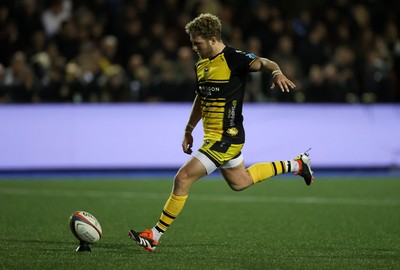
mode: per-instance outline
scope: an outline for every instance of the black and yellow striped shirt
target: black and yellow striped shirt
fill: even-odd
[[[223,51],[214,57],[200,60],[196,63],[197,88],[196,92],[201,100],[202,119],[204,131],[204,139],[227,142],[232,144],[239,144],[244,143],[245,137],[243,122],[242,110],[245,87],[247,75],[250,71],[250,65],[258,58],[253,54],[240,51],[230,47],[226,46]]]

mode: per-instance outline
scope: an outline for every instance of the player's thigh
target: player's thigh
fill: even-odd
[[[184,189],[184,190],[188,189],[191,185],[193,183],[197,180],[203,177],[207,174],[204,165],[197,159],[193,157],[191,157],[178,171],[174,179],[174,190],[177,189]]]
[[[180,168],[177,174],[180,178],[185,179],[196,179],[196,180],[206,175],[206,170],[204,166],[198,159],[194,157],[190,157],[188,161]]]

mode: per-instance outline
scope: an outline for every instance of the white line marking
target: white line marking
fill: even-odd
[[[316,197],[298,197],[270,196],[266,197],[256,196],[240,196],[240,197],[232,195],[218,195],[220,196],[215,195],[215,198],[208,195],[194,195],[191,197],[195,197],[200,200],[207,200],[222,201],[231,202],[235,201],[239,202],[268,203],[276,203],[299,204],[325,204],[348,205],[373,206],[395,206],[400,205],[400,200],[384,199],[360,199],[338,198]]]
[[[233,195],[220,195],[216,194],[212,195],[204,194],[193,194],[189,196],[190,200],[198,201],[217,202],[222,202],[259,203],[273,203],[296,204],[319,204],[342,205],[375,206],[400,206],[400,199],[366,199],[344,198],[310,197],[295,197],[273,196],[255,196],[249,195],[245,196],[237,194]],[[0,195],[23,196],[37,196],[60,197],[80,197],[103,198],[135,199],[150,200],[158,200],[165,201],[168,197],[167,193],[144,192],[122,191],[107,191],[85,190],[78,191],[72,190],[21,189],[17,188],[0,188]]]

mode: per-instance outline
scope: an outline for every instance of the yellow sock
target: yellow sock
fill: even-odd
[[[255,184],[262,181],[274,176],[285,173],[288,171],[287,166],[285,161],[274,161],[276,162],[272,162],[258,163],[251,166],[247,169],[248,171],[251,175],[253,179],[254,184]]]
[[[154,228],[161,234],[165,232],[179,214],[183,208],[185,203],[188,196],[189,195],[183,196],[177,196],[171,193],[171,194],[164,207],[160,218],[158,222],[155,226]]]

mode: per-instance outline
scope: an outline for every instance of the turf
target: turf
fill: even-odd
[[[149,253],[134,245],[127,235],[128,228],[140,230],[154,226],[171,189],[171,181],[151,179],[124,179],[0,180],[0,269],[364,269],[400,269],[400,178],[371,178],[321,179],[308,188],[301,180],[281,178],[269,180],[242,192],[231,191],[222,179],[210,179],[197,182],[193,187],[185,208],[166,234],[155,252]],[[95,215],[102,225],[104,236],[100,241],[92,246],[92,252],[75,252],[78,242],[69,230],[68,221],[70,214],[77,210],[85,210]]]

